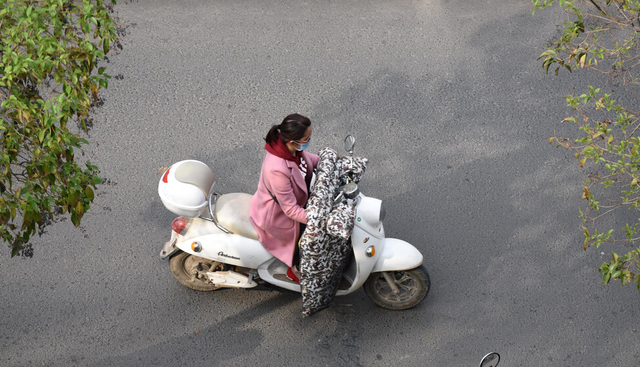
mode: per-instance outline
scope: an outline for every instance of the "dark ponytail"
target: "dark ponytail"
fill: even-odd
[[[279,133],[279,125],[273,125],[267,134],[267,136],[263,139],[270,145],[274,143],[278,137]]]
[[[270,129],[264,140],[269,144],[273,144],[279,136],[281,141],[285,143],[292,140],[296,141],[302,139],[311,123],[310,119],[299,114],[291,114],[284,118],[284,119],[280,125],[273,125]]]

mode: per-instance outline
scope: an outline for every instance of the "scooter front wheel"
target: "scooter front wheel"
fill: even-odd
[[[396,310],[402,310],[412,308],[422,301],[428,293],[430,288],[430,279],[428,273],[424,266],[420,266],[410,270],[380,272],[372,273],[364,284],[365,293],[379,306],[387,309]]]
[[[171,271],[175,278],[182,284],[191,289],[199,291],[212,291],[220,288],[220,286],[210,283],[206,276],[206,272],[218,270],[218,268],[222,266],[222,263],[192,255],[182,251],[170,258],[170,265]]]

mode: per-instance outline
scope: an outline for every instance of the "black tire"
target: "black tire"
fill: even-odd
[[[220,288],[220,286],[212,284],[208,281],[205,273],[208,271],[213,271],[222,266],[222,263],[206,259],[181,251],[170,259],[170,265],[171,271],[174,276],[180,283],[189,288],[198,291],[212,291]]]
[[[372,273],[364,284],[365,293],[379,306],[387,309],[396,310],[402,310],[411,308],[417,305],[425,298],[429,291],[430,287],[430,278],[428,273],[424,266],[420,266],[411,270],[397,271],[389,271],[387,272],[395,282],[398,289],[398,293],[394,294],[382,272]]]

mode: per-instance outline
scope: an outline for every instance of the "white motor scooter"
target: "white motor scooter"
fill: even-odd
[[[286,277],[288,266],[267,252],[259,242],[256,231],[249,219],[249,208],[252,195],[243,193],[220,194],[213,192],[215,178],[210,168],[202,162],[191,160],[174,163],[160,178],[158,190],[163,203],[167,209],[180,216],[171,223],[171,239],[164,245],[160,255],[163,259],[169,258],[172,274],[184,285],[197,291],[212,291],[223,287],[232,288],[252,288],[263,282],[300,293],[300,285]],[[423,256],[414,246],[402,240],[385,237],[383,222],[385,211],[380,200],[366,196],[360,193],[356,184],[352,183],[341,189],[340,197],[344,200],[353,200],[356,204],[356,218],[350,241],[353,249],[352,257],[345,269],[336,295],[345,295],[353,292],[364,285],[365,292],[376,304],[387,309],[402,310],[415,306],[425,298],[430,288],[430,277],[422,264]],[[355,139],[349,135],[345,140],[345,149],[352,155]],[[208,216],[201,215],[208,207]]]

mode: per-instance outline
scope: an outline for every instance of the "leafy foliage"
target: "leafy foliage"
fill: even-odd
[[[0,236],[11,248],[11,256],[20,254],[32,257],[33,251],[29,243],[31,236],[60,214],[69,214],[75,227],[79,225],[94,198],[94,188],[103,181],[98,176],[98,168],[87,161],[82,168],[76,160],[74,153],[88,142],[80,137],[81,130],[86,131],[93,105],[97,101],[99,89],[108,87],[108,78],[104,67],[98,67],[99,60],[104,59],[112,46],[119,47],[117,25],[110,15],[113,5],[105,5],[102,0],[89,1],[49,0],[0,0],[0,197]]]
[[[623,257],[612,251],[611,261],[603,263],[600,269],[605,285],[612,279],[619,279],[621,284],[636,283],[640,292],[640,247],[636,244],[640,237],[640,186],[640,115],[616,102],[610,94],[602,94],[599,88],[589,86],[589,91],[579,96],[565,95],[566,102],[574,112],[562,122],[573,124],[577,129],[574,137],[560,137],[556,134],[548,141],[573,151],[581,169],[589,162],[595,171],[587,176],[582,194],[588,205],[579,210],[583,223],[584,242],[583,247],[619,244],[627,252]],[[640,30],[640,0],[532,0],[535,10],[558,4],[568,18],[563,24],[563,33],[540,55],[546,72],[553,66],[556,74],[563,68],[572,71],[582,69],[603,73],[620,84],[627,96],[637,92],[638,81],[635,68],[640,64],[638,38]],[[599,230],[604,219],[612,216],[619,207],[630,210],[621,214],[637,218],[618,229],[621,234],[615,236],[616,229]]]
[[[640,64],[638,39],[640,30],[640,0],[532,0],[535,9],[541,9],[556,3],[562,7],[567,17],[567,21],[563,23],[563,32],[558,38],[540,57],[547,72],[553,65],[556,76],[561,68],[565,68],[570,71],[582,68],[598,71],[621,79],[623,84],[630,83],[639,84],[634,68]]]

